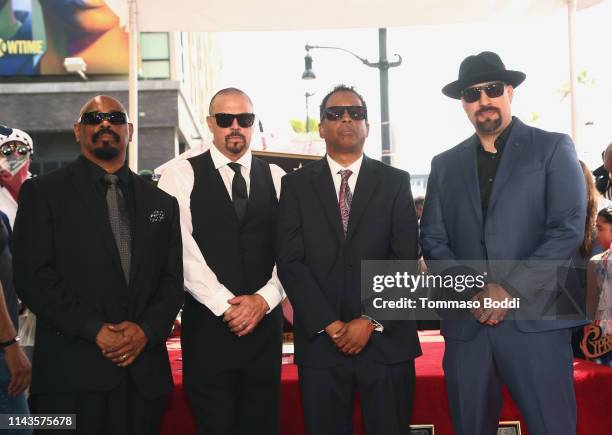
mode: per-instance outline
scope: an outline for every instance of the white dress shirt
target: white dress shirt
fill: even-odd
[[[347,167],[343,166],[334,160],[327,154],[326,156],[331,172],[338,200],[339,200],[339,193],[341,185],[341,176],[339,171],[348,169],[352,171],[352,173],[348,179],[348,184],[352,194],[354,194],[358,176],[363,159],[363,154],[355,161]]]
[[[192,235],[193,231],[192,218],[190,206],[194,180],[194,173],[190,162],[186,160],[181,160],[165,169],[158,183],[159,188],[174,196],[177,200],[179,205],[183,248],[184,280],[185,288],[197,301],[205,305],[217,316],[223,315],[230,305],[227,301],[235,296],[228,288],[221,284],[212,269],[208,266],[200,249]],[[260,289],[256,293],[263,297],[269,306],[268,313],[276,307],[286,296],[277,274],[275,266],[269,281]],[[235,172],[227,165],[232,161],[225,156],[213,145],[210,149],[211,156],[215,167],[219,172],[230,197],[232,199],[232,182]],[[250,194],[250,175],[252,156],[250,149],[237,161],[241,166],[241,172],[246,182],[247,194]],[[281,177],[286,173],[278,166],[271,163],[270,167],[277,198],[280,194]]]

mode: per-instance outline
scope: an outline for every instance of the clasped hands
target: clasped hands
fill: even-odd
[[[495,326],[504,320],[508,310],[505,308],[484,308],[484,299],[489,298],[493,302],[500,302],[511,299],[512,297],[500,284],[490,283],[486,285],[484,290],[476,294],[472,299],[474,301],[479,301],[480,305],[479,308],[470,310],[473,315],[481,324],[485,324],[491,326]]]
[[[120,367],[127,367],[133,363],[147,345],[148,339],[141,327],[137,324],[129,321],[125,321],[118,324],[114,324],[104,323],[96,337],[96,343],[101,350],[104,356]]]
[[[269,310],[269,306],[265,299],[258,294],[237,296],[227,301],[231,306],[225,312],[223,318],[224,321],[233,333],[240,337],[251,333]]]
[[[326,327],[325,331],[329,336],[338,350],[346,355],[358,355],[368,343],[375,328],[369,319],[361,318],[357,318],[345,323],[340,320],[335,321]]]

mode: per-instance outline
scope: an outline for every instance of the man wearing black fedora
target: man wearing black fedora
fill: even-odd
[[[583,239],[586,204],[585,185],[572,141],[567,135],[548,132],[528,126],[510,114],[514,91],[525,79],[525,73],[506,69],[499,56],[491,51],[468,57],[461,63],[458,79],[441,89],[445,95],[460,100],[468,118],[475,128],[475,134],[432,160],[425,205],[421,222],[422,249],[426,260],[480,260],[489,283],[469,297],[482,303],[485,299],[497,301],[521,299],[521,311],[480,307],[472,311],[469,318],[442,321],[441,329],[446,343],[444,368],[455,435],[496,435],[501,407],[501,385],[506,384],[526,421],[530,435],[576,435],[576,408],[573,383],[571,327],[581,324],[580,320],[545,320],[538,309],[522,313],[523,306],[542,307],[551,293],[542,290],[554,287],[557,278],[549,273],[532,274],[534,265],[568,261]]]

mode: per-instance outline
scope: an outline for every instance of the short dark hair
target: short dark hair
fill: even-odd
[[[322,122],[324,118],[324,114],[327,102],[332,95],[338,92],[350,92],[357,96],[361,102],[363,107],[367,108],[366,102],[361,95],[357,92],[353,86],[348,86],[343,84],[339,84],[334,87],[323,99],[320,106],[320,119]],[[367,114],[366,116],[366,122],[367,120]]]
[[[227,94],[236,94],[245,96],[248,100],[252,107],[253,105],[252,101],[250,98],[245,92],[240,89],[233,87],[229,87],[220,90],[214,94],[210,101],[209,106],[209,115],[213,115],[212,110],[214,100],[219,96]]]
[[[423,206],[425,202],[425,197],[423,196],[418,196],[414,198],[414,205],[417,206]]]

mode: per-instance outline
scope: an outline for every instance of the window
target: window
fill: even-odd
[[[141,60],[141,71],[140,75],[142,79],[170,79],[170,60],[169,37],[168,33],[141,33],[140,38]]]

